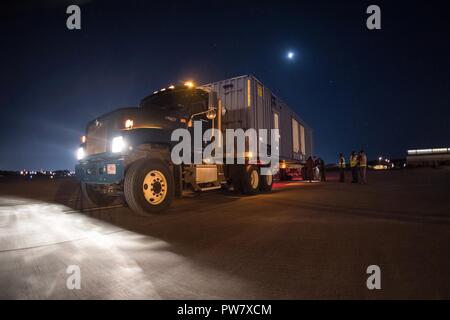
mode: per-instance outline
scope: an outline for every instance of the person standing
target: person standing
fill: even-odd
[[[315,157],[314,158],[314,180],[320,180],[320,163],[319,158]]]
[[[338,165],[340,174],[340,180],[338,180],[342,183],[345,182],[345,166],[346,168],[345,158],[341,152],[339,155]]]
[[[306,179],[310,181],[308,182],[312,182],[313,176],[313,169],[314,165],[313,160],[311,157],[309,157],[306,162]]]
[[[352,151],[351,155],[350,156],[350,164],[352,176],[352,183],[358,183],[358,157],[355,151]]]
[[[366,171],[367,173],[367,157],[363,149],[359,153],[358,161],[359,169],[359,183],[362,184],[367,184]]]
[[[324,160],[320,158],[319,159],[319,165],[321,176],[321,181],[324,182],[326,181],[325,164]]]

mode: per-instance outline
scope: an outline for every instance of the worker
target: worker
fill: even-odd
[[[316,155],[313,159],[314,163],[314,180],[319,180],[320,178],[320,162],[318,157],[317,159]]]
[[[352,176],[352,183],[358,183],[358,156],[355,151],[352,151],[351,155],[350,156],[350,164]]]
[[[358,159],[359,173],[359,183],[362,184],[367,184],[366,174],[367,168],[367,157],[363,149],[359,153]]]
[[[325,164],[324,160],[320,158],[319,157],[319,162],[321,177],[321,181],[324,182],[326,181]]]
[[[312,182],[313,176],[313,170],[314,164],[313,160],[310,155],[310,157],[307,159],[306,166],[306,179],[310,181],[308,182]]]
[[[338,164],[340,175],[340,180],[338,180],[342,183],[345,182],[345,168],[346,166],[345,159],[342,153],[340,153],[339,156]]]

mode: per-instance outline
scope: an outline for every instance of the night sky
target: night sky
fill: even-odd
[[[169,84],[191,79],[200,84],[246,74],[253,74],[290,105],[314,130],[315,155],[324,157],[327,162],[335,162],[338,153],[364,148],[372,159],[378,156],[404,157],[408,148],[450,147],[450,1],[421,1],[420,5],[412,1],[250,1],[165,2],[158,4],[154,1],[59,1],[53,0],[10,5],[2,2],[0,34],[1,38],[0,63],[0,170],[39,169],[74,169],[76,149],[87,122],[101,114],[119,107],[137,105],[142,97]],[[82,11],[82,31],[73,31],[66,29],[66,6],[79,3]],[[382,11],[382,30],[370,31],[366,28],[366,8],[371,4],[378,4]],[[286,59],[289,49],[296,53],[293,60]]]

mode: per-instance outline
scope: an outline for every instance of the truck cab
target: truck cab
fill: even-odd
[[[180,197],[186,188],[198,192],[219,189],[225,186],[231,186],[236,190],[246,194],[253,194],[263,191],[269,191],[272,186],[272,176],[260,176],[258,165],[191,164],[173,164],[171,157],[171,151],[176,142],[171,141],[171,133],[178,128],[191,129],[193,121],[202,121],[204,130],[212,127],[221,130],[221,118],[226,111],[215,92],[206,88],[196,87],[191,82],[178,86],[171,86],[143,98],[138,107],[121,108],[94,119],[88,123],[78,151],[78,162],[75,169],[76,175],[81,184],[84,198],[93,205],[104,206],[112,203],[118,197],[124,198],[129,207],[138,214],[146,215],[164,210],[170,205],[174,197]]]

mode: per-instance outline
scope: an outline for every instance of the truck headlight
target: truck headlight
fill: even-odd
[[[81,147],[77,150],[77,159],[79,160],[83,159],[85,155],[84,149],[85,148]]]
[[[125,147],[125,142],[122,136],[119,136],[112,139],[112,146],[111,151],[114,153],[119,153],[123,151]]]

